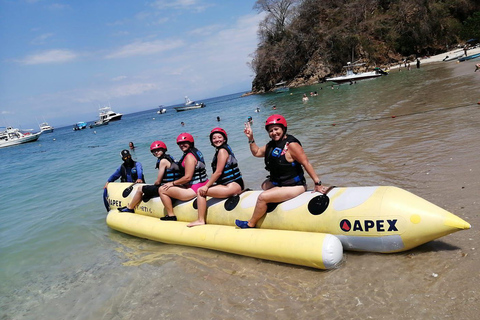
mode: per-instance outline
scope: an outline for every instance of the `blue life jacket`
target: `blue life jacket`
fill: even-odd
[[[288,162],[285,156],[286,150],[286,146],[290,143],[298,143],[301,145],[300,141],[291,135],[287,135],[286,138],[278,142],[272,141],[269,142],[266,147],[265,158],[265,167],[270,173],[269,180],[276,186],[288,186],[303,185],[307,183],[304,176],[304,172],[300,163],[296,161]]]
[[[120,175],[121,181],[122,182],[135,182],[138,178],[137,166],[137,162],[135,160],[134,163],[133,167],[129,170],[130,169],[126,167],[124,163],[122,163],[120,171],[121,177]],[[141,178],[145,184],[145,180],[143,172]],[[129,177],[130,175],[130,180],[129,181]],[[130,174],[129,173],[130,170]]]

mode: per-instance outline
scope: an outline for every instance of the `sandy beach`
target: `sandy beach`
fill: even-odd
[[[449,57],[454,57],[459,54],[464,52],[463,48],[456,48],[458,49],[448,51],[440,54],[428,57],[423,57],[419,59],[421,63],[421,65],[436,62],[443,62],[443,60]],[[478,47],[468,49],[467,54],[470,55],[480,53],[480,47],[476,46]],[[404,68],[404,64],[402,63],[400,67],[400,61],[399,64],[390,66],[390,69]],[[415,68],[415,61],[410,61],[410,64],[411,68]],[[459,61],[449,61],[447,62],[452,62],[459,63]]]

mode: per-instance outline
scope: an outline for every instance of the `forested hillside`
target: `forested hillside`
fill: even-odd
[[[436,54],[453,48],[471,38],[480,39],[480,0],[257,0],[254,9],[266,13],[265,19],[259,25],[259,44],[251,63],[255,76],[252,86],[252,92],[263,92],[271,90],[277,82],[286,81],[291,85],[311,84],[320,81],[328,75],[341,72],[342,66],[348,62],[360,60],[370,66],[377,66],[396,63],[406,57],[414,58],[420,56]]]

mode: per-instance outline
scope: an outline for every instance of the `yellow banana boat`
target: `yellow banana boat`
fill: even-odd
[[[344,250],[364,251],[385,253],[405,251],[425,243],[457,231],[470,228],[470,224],[451,213],[405,190],[390,186],[377,186],[373,187],[340,187],[332,189],[326,196],[308,191],[295,198],[270,207],[268,213],[259,222],[255,230],[237,230],[229,228],[230,232],[256,232],[266,229],[295,231],[305,233],[322,233],[333,234],[341,241]],[[227,199],[208,199],[207,225],[234,226],[235,219],[247,220],[251,217],[257,198],[261,191],[246,191],[241,194]],[[143,184],[121,183],[109,183],[106,202],[111,209],[115,209],[127,205],[138,187]],[[135,217],[146,216],[158,219],[166,214],[159,197],[143,201],[135,208]],[[173,210],[179,221],[190,222],[197,219],[196,200],[184,202],[178,200]],[[108,217],[107,224],[113,228],[126,233],[135,226],[127,224],[121,228],[111,225]],[[118,210],[111,210],[110,215],[119,216]],[[191,229],[201,229],[206,227],[200,226]],[[169,227],[176,223],[168,223]],[[168,221],[158,221],[163,224]]]
[[[135,236],[165,243],[199,247],[237,254],[252,257],[322,269],[330,269],[335,267],[342,261],[343,255],[342,243],[333,235],[321,233],[260,229],[262,230],[242,230],[232,226],[212,225],[212,224],[199,227],[188,228],[186,222],[174,221],[163,221],[153,217],[111,210],[107,217],[107,224],[113,229]]]

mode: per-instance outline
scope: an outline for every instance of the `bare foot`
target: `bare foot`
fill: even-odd
[[[186,226],[188,227],[192,227],[201,225],[205,225],[206,224],[205,221],[195,220],[197,221],[191,222],[191,223]]]

